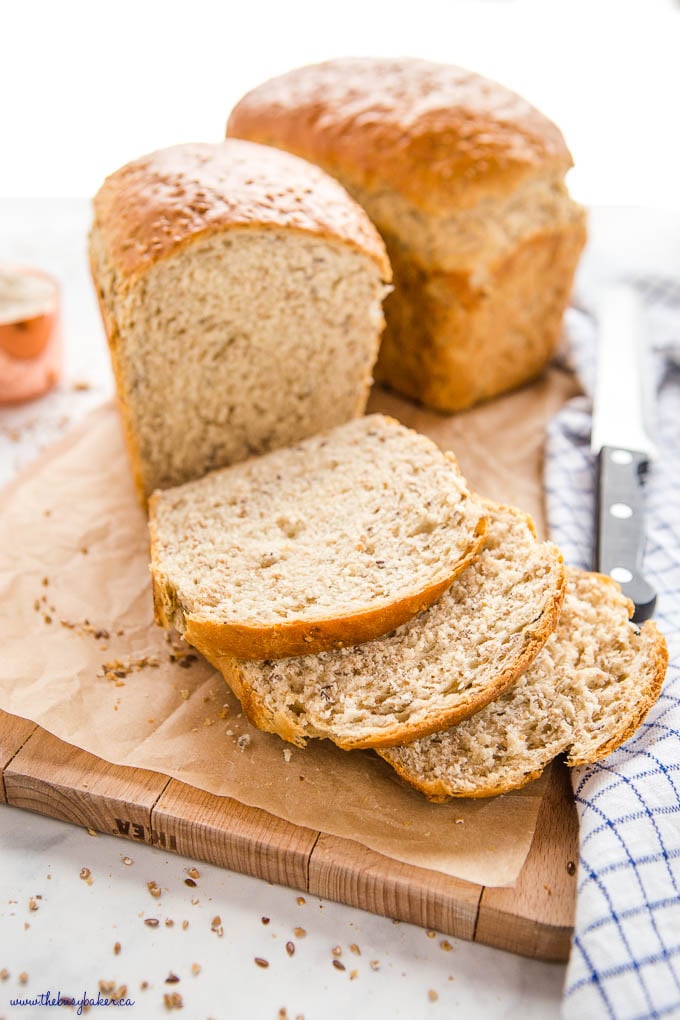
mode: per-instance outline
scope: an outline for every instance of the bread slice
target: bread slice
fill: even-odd
[[[150,501],[151,556],[156,617],[162,627],[175,627],[209,659],[224,655],[263,659],[302,654],[373,639],[395,628],[435,601],[476,554],[484,541],[485,513],[481,503],[470,494],[452,456],[443,452],[429,439],[382,415],[372,414],[290,447],[217,472],[184,486],[156,493]]]
[[[659,696],[669,657],[665,641],[654,623],[647,621],[640,630],[629,619],[634,607],[610,578],[569,568],[564,605],[557,629],[538,657],[515,686],[471,718],[449,729],[410,744],[380,752],[383,758],[406,780],[435,802],[454,797],[487,797],[521,787],[538,776],[555,757],[566,752],[568,766],[589,764],[605,757],[631,735]]]
[[[564,568],[561,554],[553,544],[537,542],[532,521],[522,512],[488,503],[489,523],[485,548],[435,605],[382,639],[349,648],[277,662],[215,661],[254,724],[302,747],[309,737],[328,738],[344,749],[391,746],[444,728],[474,713],[506,689],[533,660],[556,625],[564,590]]]
[[[208,471],[299,440],[358,416],[364,412],[383,323],[381,304],[391,273],[382,241],[367,216],[334,179],[294,155],[247,142],[231,140],[220,144],[185,144],[151,153],[122,168],[108,178],[95,198],[90,247],[91,269],[109,342],[120,407],[136,481],[142,496],[201,476]]]

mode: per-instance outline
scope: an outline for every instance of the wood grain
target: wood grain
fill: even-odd
[[[461,938],[470,939],[519,954],[550,960],[567,960],[573,923],[576,878],[567,864],[578,860],[577,824],[567,769],[555,765],[543,800],[530,853],[515,888],[491,889],[392,860],[354,842],[297,826],[225,797],[218,797],[153,772],[112,765],[62,741],[32,723],[0,712],[0,769],[4,802],[133,841],[140,841],[207,862]]]
[[[409,922],[469,940],[473,938],[478,909],[483,887],[435,872],[404,864],[381,855],[357,843],[321,833],[312,856],[309,874],[309,891],[321,897],[339,901],[381,915]]]
[[[37,727],[35,723],[0,711],[0,803],[6,803],[7,799],[4,781],[4,771],[31,734]]]
[[[309,861],[319,833],[287,822],[264,811],[246,806],[230,798],[217,796],[191,787],[172,779],[152,810],[152,827],[166,833],[174,842],[173,848],[185,856],[205,860],[229,869],[295,888],[307,889]]]
[[[485,888],[482,895],[475,939],[485,944],[546,960],[568,960],[573,930],[576,890],[576,864],[578,860],[578,822],[572,795],[569,771],[560,763],[553,763],[551,777],[540,808],[535,834],[529,854],[514,888]]]
[[[37,726],[3,772],[7,803],[102,832],[130,839],[164,846],[164,840],[151,828],[151,810],[170,780],[166,777],[147,771],[116,766],[67,744]]]

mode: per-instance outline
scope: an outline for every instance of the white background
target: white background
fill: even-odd
[[[674,0],[379,0],[278,0],[212,0],[119,0],[109,4],[71,0],[4,0],[0,5],[0,196],[90,196],[106,174],[143,153],[181,141],[221,139],[229,110],[245,91],[267,77],[303,63],[346,54],[413,55],[461,64],[500,80],[525,95],[560,124],[577,161],[570,182],[576,197],[590,204],[644,205],[679,209],[680,5]]]

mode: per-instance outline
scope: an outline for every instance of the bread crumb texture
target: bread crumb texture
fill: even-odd
[[[569,568],[564,605],[557,628],[536,660],[512,688],[473,717],[456,726],[405,746],[380,752],[404,779],[436,801],[454,797],[485,797],[517,788],[536,778],[555,757],[566,752],[568,766],[591,763],[605,757],[635,731],[659,695],[666,670],[668,655],[665,641],[654,623],[648,622],[640,629],[629,620],[633,607],[610,578]]]
[[[322,640],[326,622],[340,635],[345,620],[348,644],[367,620],[375,635],[389,630],[395,613],[405,621],[434,600],[475,553],[483,541],[486,509],[469,491],[454,461],[429,439],[380,414],[364,417],[294,445],[222,470],[186,485],[156,493],[150,503],[154,587],[158,621],[183,633],[190,642],[198,636],[201,649],[209,658],[227,653],[235,640],[243,640],[256,654],[263,641],[290,632],[302,651]]]
[[[440,729],[477,711],[509,686],[538,653],[555,626],[564,590],[564,568],[561,555],[553,544],[537,542],[531,520],[518,511],[485,502],[490,519],[485,547],[433,606],[382,639],[318,655],[280,661],[219,663],[254,723],[300,745],[310,737],[329,738],[344,748],[389,746]]]

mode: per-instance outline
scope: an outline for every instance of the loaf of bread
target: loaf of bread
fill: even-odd
[[[610,578],[568,568],[566,596],[558,627],[541,652],[516,685],[471,718],[454,727],[402,747],[379,752],[401,776],[435,802],[454,797],[486,797],[519,788],[539,775],[556,756],[566,753],[568,766],[588,764],[604,758],[634,732],[659,696],[668,660],[667,644],[654,623],[647,621],[640,630],[629,620],[634,607]]]
[[[186,144],[156,152],[130,163],[108,178],[95,198],[90,247],[91,268],[108,337],[122,415],[136,480],[143,496],[266,450],[286,445],[357,416],[364,411],[383,322],[381,303],[391,273],[382,240],[365,213],[334,179],[297,157],[255,144],[232,140],[218,144]]]
[[[334,651],[278,661],[253,662],[216,657],[212,659],[239,698],[251,722],[301,747],[311,737],[330,739],[343,748],[389,747],[447,727],[479,710],[509,687],[535,658],[556,625],[564,592],[564,568],[561,554],[553,544],[537,542],[531,519],[516,510],[485,502],[489,518],[485,547],[432,607],[381,639]]]
[[[149,502],[153,588],[156,618],[164,628],[174,627],[211,661],[227,655],[258,659],[279,658],[365,641],[385,634],[433,603],[473,558],[483,543],[486,524],[485,508],[469,492],[453,458],[441,451],[431,440],[382,415],[365,416],[287,448],[265,454],[172,489],[156,492]]]
[[[433,408],[448,411],[463,409],[530,380],[540,372],[554,351],[586,232],[584,210],[570,198],[563,179],[573,160],[557,126],[522,98],[500,85],[459,68],[411,59],[341,59],[292,71],[255,88],[239,102],[228,120],[227,135],[276,145],[318,164],[341,181],[367,212],[384,237],[394,272],[394,291],[384,305],[387,322],[376,373],[377,380]]]

